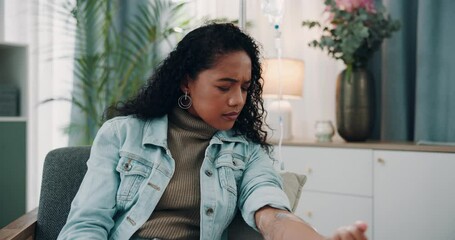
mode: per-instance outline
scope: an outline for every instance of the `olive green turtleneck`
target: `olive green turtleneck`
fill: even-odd
[[[181,239],[199,239],[200,225],[200,168],[204,159],[205,151],[212,137],[217,130],[206,123],[202,119],[195,117],[185,110],[176,107],[168,116],[169,122],[167,143],[170,151],[175,162],[175,172],[154,211],[147,222],[139,229],[135,235],[144,238]]]

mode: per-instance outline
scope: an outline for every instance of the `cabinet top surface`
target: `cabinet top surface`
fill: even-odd
[[[25,44],[19,43],[5,42],[0,40],[0,49],[17,48],[25,48],[28,46]]]
[[[355,142],[314,142],[295,139],[283,141],[283,146],[291,146],[314,147],[342,148],[372,149],[377,150],[386,150],[409,151],[439,152],[455,153],[455,146],[445,145],[440,145],[418,144],[415,142],[381,142],[377,141]],[[274,141],[272,144],[276,144]]]

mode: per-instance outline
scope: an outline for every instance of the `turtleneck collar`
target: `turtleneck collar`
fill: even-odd
[[[176,107],[169,113],[168,117],[170,125],[169,127],[177,127],[189,133],[196,138],[201,139],[211,139],[218,129],[214,128],[205,122],[200,118],[194,116],[186,110],[184,110],[178,107]]]

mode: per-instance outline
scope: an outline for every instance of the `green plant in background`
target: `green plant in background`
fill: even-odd
[[[185,3],[178,3],[166,0],[157,0],[135,1],[137,11],[128,18],[121,14],[122,8],[121,4],[133,4],[126,1],[110,0],[99,0],[95,1],[77,0],[74,7],[68,9],[76,21],[76,48],[74,62],[74,88],[70,97],[48,99],[44,101],[63,100],[70,101],[73,105],[73,112],[79,112],[76,120],[72,120],[66,131],[71,136],[77,136],[77,144],[91,144],[98,130],[103,123],[103,112],[109,106],[119,101],[125,100],[133,96],[144,83],[163,58],[167,50],[172,49],[185,28],[189,27],[190,19],[183,16],[183,10]]]
[[[238,26],[239,24],[239,19],[231,19],[226,17],[214,18],[210,18],[206,16],[207,17],[203,17],[200,21],[202,23],[230,23]],[[245,26],[247,31],[248,29],[254,26],[252,22],[251,21],[247,21]]]
[[[371,56],[380,46],[384,38],[389,38],[392,33],[400,29],[400,25],[399,21],[390,19],[390,16],[386,16],[384,7],[375,8],[374,4],[374,0],[325,0],[326,11],[329,15],[327,20],[328,24],[322,24],[316,21],[303,21],[302,25],[309,28],[317,27],[322,28],[323,35],[318,40],[314,40],[309,43],[309,46],[318,47],[323,50],[326,49],[329,55],[336,59],[341,59],[346,65],[348,69],[352,69],[352,65],[365,65],[368,60]]]

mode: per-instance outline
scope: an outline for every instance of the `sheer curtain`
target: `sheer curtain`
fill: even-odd
[[[28,189],[27,192],[27,211],[35,208],[38,204],[42,173],[42,168],[46,154],[51,150],[57,148],[67,146],[68,137],[62,130],[69,121],[70,105],[68,102],[60,101],[53,101],[43,104],[46,99],[70,95],[72,80],[72,76],[73,34],[71,34],[74,24],[71,20],[69,11],[66,15],[63,5],[68,0],[35,0],[33,1],[28,1],[25,5],[29,4],[33,11],[29,16],[34,19],[30,26],[31,32],[35,35],[31,43],[32,66],[36,67],[32,74],[35,81],[33,82],[34,86],[31,97],[33,102],[32,106],[33,118],[31,122],[32,126],[33,138],[31,163],[29,165],[30,170],[27,174]]]

